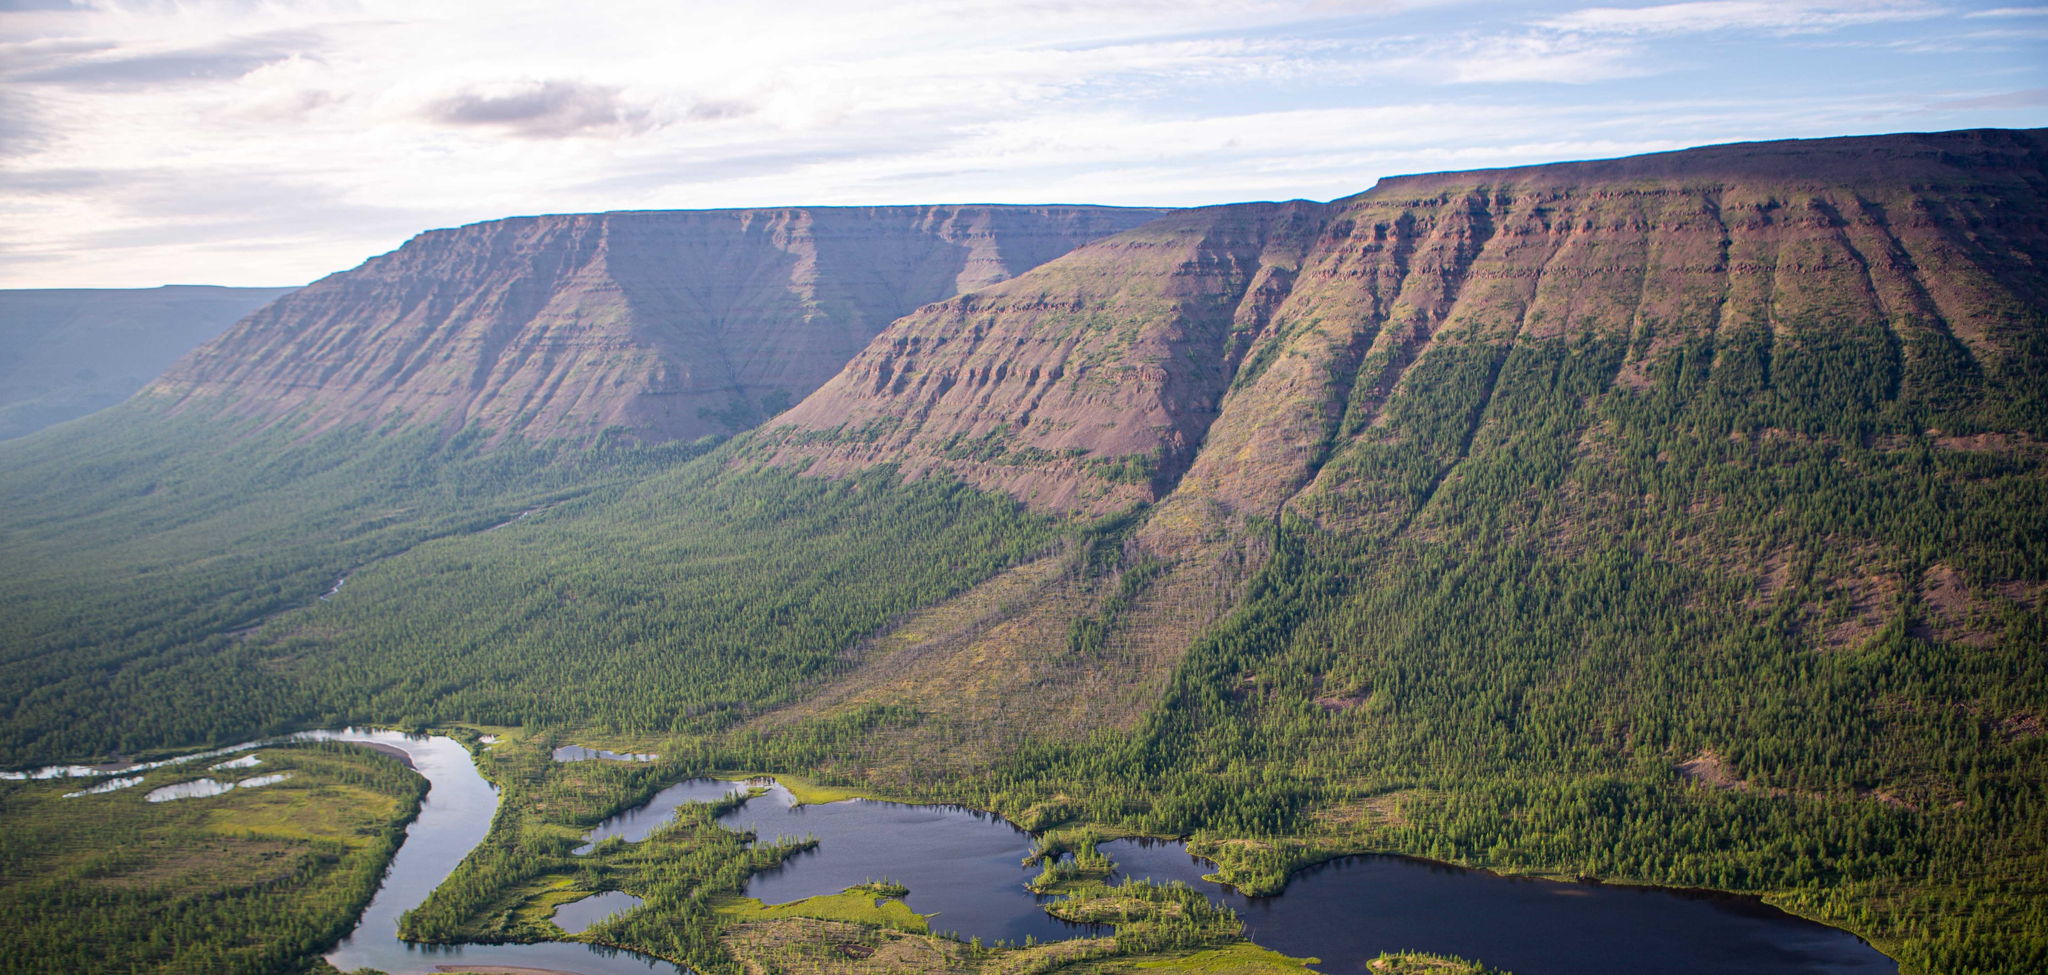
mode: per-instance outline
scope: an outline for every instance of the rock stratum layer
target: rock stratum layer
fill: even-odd
[[[802,398],[831,376],[890,321],[926,303],[1004,280],[1090,241],[1144,222],[1165,211],[1085,206],[917,206],[625,212],[516,218],[424,233],[397,250],[316,282],[248,319],[177,364],[145,392],[176,410],[211,409],[260,416],[293,416],[314,428],[389,421],[487,429],[500,436],[590,438],[612,428],[649,442],[742,430]]]
[[[1885,632],[1924,633],[1977,648],[2026,642],[2024,618],[2048,601],[2038,479],[2048,455],[2048,132],[1969,132],[1734,145],[1617,160],[1387,179],[1366,193],[1329,203],[1250,204],[1184,211],[1091,245],[1010,281],[922,309],[888,328],[834,379],[758,435],[756,456],[830,477],[896,463],[911,477],[942,472],[1049,512],[1099,515],[1149,505],[1124,539],[1119,569],[1098,577],[1049,557],[927,612],[863,649],[861,669],[810,706],[824,712],[881,704],[943,711],[954,743],[1035,727],[1122,727],[1245,592],[1280,518],[1360,560],[1389,593],[1446,565],[1650,558],[1697,588],[1679,600],[1724,620],[1762,618],[1814,651],[1855,647]],[[1325,709],[1358,707],[1370,682],[1333,672],[1309,696]],[[1341,637],[1344,654],[1427,634],[1448,624]],[[1403,595],[1381,618],[1402,621],[1448,595]],[[1008,685],[946,683],[945,674],[979,674],[1001,659]],[[1069,643],[1105,646],[1101,655],[1047,651]]]
[[[944,469],[1044,509],[1099,512],[1189,494],[1232,514],[1274,515],[1288,500],[1332,499],[1357,472],[1346,453],[1403,443],[1425,494],[1495,421],[1488,407],[1517,346],[1607,340],[1623,347],[1601,391],[1641,392],[1664,380],[1674,356],[1732,390],[1817,382],[1850,349],[1877,349],[1862,399],[1955,403],[2030,381],[2048,290],[2048,135],[2033,129],[1741,144],[1602,161],[1390,178],[1363,194],[1329,203],[1246,204],[1185,211],[1086,247],[1013,280],[919,310],[888,329],[771,432],[776,455],[825,475],[902,462],[914,473]],[[1415,415],[1402,405],[1451,384],[1467,399],[1457,416]],[[1323,505],[1402,521],[1418,499],[1404,496]]]

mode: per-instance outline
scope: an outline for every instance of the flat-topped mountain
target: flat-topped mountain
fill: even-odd
[[[1396,178],[1332,203],[1243,204],[1184,211],[1077,250],[1017,279],[920,309],[884,331],[831,382],[755,436],[771,462],[842,478],[885,465],[952,475],[1049,513],[1101,515],[1149,502],[1124,544],[1125,583],[1094,585],[1052,564],[1016,572],[904,626],[922,635],[949,625],[967,637],[903,642],[821,707],[948,705],[965,720],[1031,726],[1052,708],[1098,722],[1116,696],[1158,694],[1185,651],[1246,593],[1247,570],[1267,562],[1276,519],[1362,561],[1331,575],[1375,580],[1378,622],[1333,634],[1313,696],[1347,709],[1370,696],[1372,653],[1424,663],[1481,644],[1575,646],[1532,621],[1577,597],[1494,571],[1556,559],[1552,577],[1578,581],[1599,556],[1686,580],[1691,594],[1603,598],[1599,622],[1635,640],[1616,659],[1640,653],[1670,599],[1709,609],[1701,618],[1748,621],[1805,652],[1841,649],[1903,631],[2018,653],[2048,598],[2048,546],[2040,537],[2039,477],[2048,454],[2048,131],[1961,132],[1724,146],[1626,159]],[[979,673],[985,659],[1005,659],[1033,695],[935,675]],[[1044,650],[1072,632],[1109,649],[1115,668]],[[1485,591],[1521,593],[1514,615],[1470,595]],[[1561,660],[1546,656],[1530,673],[1562,681]]]
[[[293,417],[316,428],[393,419],[454,429],[477,425],[501,436],[590,438],[612,427],[647,442],[742,430],[787,407],[830,377],[890,321],[926,303],[999,282],[1082,244],[1149,220],[1165,211],[1086,206],[913,206],[624,212],[516,218],[424,233],[397,250],[316,282],[190,355],[149,388],[146,395],[176,408]]]
[[[0,440],[15,437],[110,406],[129,397],[180,357],[225,331],[234,322],[293,289],[175,285],[144,289],[44,289],[0,290]]]
[[[813,472],[843,473],[884,462],[949,471],[1048,509],[1102,511],[1191,489],[1235,512],[1265,515],[1306,488],[1332,516],[1403,520],[1466,451],[1490,443],[1499,425],[1496,395],[1552,367],[1515,350],[1606,342],[1614,358],[1589,395],[1642,395],[1700,384],[1737,394],[1795,398],[1811,409],[1866,409],[1895,400],[1948,408],[2010,396],[2038,405],[2040,318],[2048,297],[2048,136],[2040,130],[1962,132],[1719,146],[1623,159],[1391,178],[1362,194],[1330,203],[1248,204],[1189,210],[1077,250],[1026,276],[919,310],[882,333],[847,369],[786,415],[780,455],[814,459]],[[1355,497],[1358,463],[1398,447],[1405,486],[1389,496]]]
[[[509,801],[489,844],[405,924],[413,935],[482,940],[550,935],[527,909],[592,869],[690,862],[612,846],[588,860],[547,853],[613,810],[665,780],[715,769],[775,770],[893,798],[972,804],[1081,846],[1045,865],[1055,879],[1100,835],[1183,836],[1244,894],[1277,890],[1295,868],[1354,851],[1400,852],[1505,871],[1749,892],[1865,935],[1909,972],[2037,972],[2048,962],[2038,878],[2048,875],[2048,678],[2048,131],[1978,131],[1724,146],[1626,159],[1392,178],[1355,197],[1169,211],[980,207],[634,213],[514,219],[435,233],[261,311],[126,405],[0,448],[0,663],[24,690],[0,706],[0,765],[138,755],[342,724],[521,728],[495,755]],[[679,873],[606,935],[714,972],[734,928],[701,897],[711,874]],[[563,741],[662,754],[662,762],[563,770],[547,757]],[[644,444],[759,424],[787,396],[802,402],[722,444]]]

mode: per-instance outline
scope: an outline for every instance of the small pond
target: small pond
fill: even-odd
[[[290,777],[289,771],[257,776],[233,782],[224,782],[209,778],[202,778],[160,787],[149,792],[145,797],[148,802],[155,803],[181,799],[213,797],[236,789],[257,788],[286,780]]]
[[[572,852],[578,855],[589,853],[597,843],[616,836],[632,843],[642,840],[670,820],[675,809],[682,804],[694,802],[711,802],[746,790],[746,785],[734,782],[706,779],[688,781],[663,789],[647,803],[606,819],[585,836],[586,843]]]
[[[596,760],[630,762],[652,762],[658,759],[659,755],[644,753],[624,753],[575,745],[564,745],[553,750],[553,760],[557,762],[567,762]]]
[[[140,776],[115,777],[85,789],[64,794],[64,798],[77,798],[90,795],[96,795],[121,790],[139,784],[144,781],[144,777]]]
[[[639,906],[642,902],[641,898],[619,891],[608,891],[562,905],[552,915],[552,921],[563,930],[571,934],[580,933],[599,921]]]

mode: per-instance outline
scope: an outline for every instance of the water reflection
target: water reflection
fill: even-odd
[[[282,772],[253,777],[235,782],[223,782],[208,778],[197,779],[157,788],[145,796],[147,802],[156,803],[181,799],[213,797],[236,789],[258,788],[288,779],[292,773]]]
[[[557,762],[567,762],[591,760],[599,760],[629,762],[652,762],[658,760],[659,755],[648,753],[623,753],[600,749],[593,749],[577,745],[564,745],[553,750],[553,760]]]
[[[140,776],[115,778],[85,789],[64,794],[64,798],[74,798],[111,792],[137,785],[144,781],[144,777]]]
[[[1188,854],[1183,844],[1126,840],[1101,845],[1123,876],[1186,882],[1239,911],[1254,941],[1288,955],[1320,957],[1328,972],[1360,971],[1366,961],[1385,951],[1416,950],[1474,958],[1521,975],[1708,975],[1731,972],[1766,972],[1790,975],[1892,975],[1897,964],[1851,934],[1789,915],[1751,898],[1717,894],[1512,878],[1395,856],[1350,856],[1297,873],[1280,897],[1249,898],[1201,878],[1214,868]]]
[[[599,842],[616,837],[632,843],[642,840],[670,821],[674,810],[681,805],[693,802],[710,802],[744,791],[747,787],[739,783],[708,779],[697,779],[683,782],[660,791],[649,802],[606,819],[586,835],[584,845],[573,851],[577,855],[588,854]]]
[[[760,842],[816,837],[818,846],[752,878],[744,893],[771,905],[834,892],[871,880],[889,879],[909,887],[906,903],[919,913],[932,914],[931,930],[994,941],[1055,940],[1106,932],[1106,928],[1060,921],[1041,910],[1045,899],[1024,889],[1038,870],[1021,862],[1034,849],[1031,835],[997,816],[956,806],[918,806],[857,799],[818,805],[798,805],[788,790],[777,783],[719,820],[730,829],[755,831]]]
[[[571,934],[580,933],[600,921],[637,907],[642,903],[642,899],[621,891],[609,891],[562,905],[553,914],[552,921],[563,930]]]

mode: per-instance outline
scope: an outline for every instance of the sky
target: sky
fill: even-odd
[[[521,214],[633,209],[974,202],[1187,205],[1352,195],[1387,175],[1614,156],[1733,141],[2048,124],[2048,5],[1934,0],[1695,0],[1677,3],[1450,0],[776,0],[587,0],[577,3],[513,0],[0,0],[0,288],[147,287],[168,283],[290,286],[350,267],[425,230]]]

